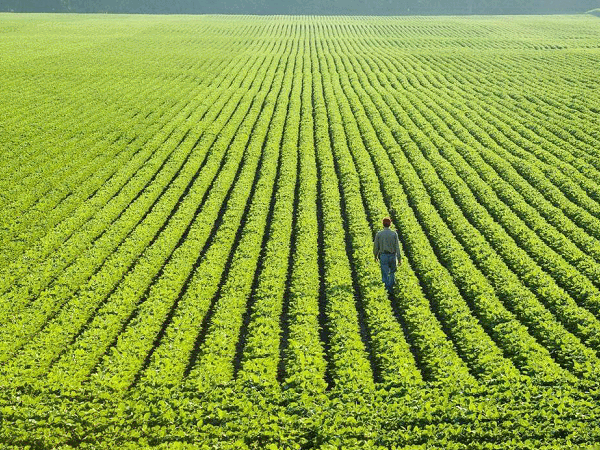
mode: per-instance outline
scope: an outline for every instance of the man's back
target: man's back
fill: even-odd
[[[375,238],[375,251],[378,253],[396,253],[397,257],[400,258],[399,240],[396,232],[387,227],[382,230],[378,232]]]

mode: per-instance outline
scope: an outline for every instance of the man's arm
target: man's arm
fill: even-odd
[[[396,247],[395,251],[396,253],[398,262],[401,262],[402,256],[400,249],[399,242],[399,238],[397,232],[396,233],[395,245]]]
[[[377,233],[374,240],[373,248],[373,252],[375,260],[378,260],[379,250],[379,233]]]

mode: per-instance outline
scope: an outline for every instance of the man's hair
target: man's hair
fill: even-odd
[[[383,220],[383,223],[384,227],[389,227],[391,224],[391,219],[389,217],[385,217]]]

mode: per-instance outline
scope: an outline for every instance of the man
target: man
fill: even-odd
[[[392,294],[392,290],[395,280],[395,274],[398,262],[401,258],[398,236],[396,232],[390,229],[391,219],[387,217],[383,219],[384,229],[378,232],[375,237],[373,251],[376,261],[380,262],[382,276],[382,280],[388,292]]]

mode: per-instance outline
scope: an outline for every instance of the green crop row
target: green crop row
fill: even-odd
[[[215,308],[212,303],[223,297],[225,286],[220,290],[221,279],[230,254],[234,254],[228,271],[230,282],[242,292],[246,292],[250,289],[258,255],[255,250],[260,244],[266,218],[265,209],[268,205],[263,198],[270,198],[275,169],[271,167],[277,155],[273,155],[273,144],[264,150],[276,101],[279,95],[285,67],[278,67],[276,74],[274,65],[271,76],[272,84],[265,87],[262,106],[257,104],[260,113],[246,150],[246,161],[255,161],[262,177],[257,181],[252,170],[246,169],[241,172],[227,204],[222,221],[211,242],[204,243],[208,247],[195,267],[186,290],[178,304],[171,321],[165,331],[163,339],[156,348],[149,365],[143,376],[144,383],[161,384],[170,384],[180,382],[191,368],[186,367],[187,361],[193,357],[194,351],[200,351],[198,337],[207,330],[200,328],[210,310]],[[243,197],[251,194],[253,180],[257,183],[251,198],[247,199],[250,208],[245,212],[246,202]],[[235,233],[241,219],[243,223],[242,233]]]
[[[335,387],[347,389],[373,388],[373,372],[361,333],[349,257],[346,247],[344,222],[342,216],[341,196],[332,154],[328,113],[323,90],[324,81],[319,67],[318,54],[315,40],[311,38],[310,45],[311,64],[313,83],[312,101],[315,132],[314,138],[315,142],[319,191],[319,208],[322,237],[322,255],[324,290],[321,300],[322,316],[326,321],[321,325],[327,328],[328,340],[327,356],[330,360],[330,376]]]
[[[259,172],[262,178],[257,180],[254,202],[250,206],[248,217],[245,221],[240,241],[224,284],[217,298],[213,316],[200,349],[196,362],[189,375],[189,380],[201,389],[210,389],[216,384],[227,382],[234,377],[235,367],[241,363],[235,360],[237,353],[237,345],[241,345],[239,338],[244,322],[245,315],[250,313],[247,309],[252,296],[256,296],[261,282],[255,283],[255,277],[264,276],[264,270],[257,272],[257,265],[266,233],[269,233],[269,211],[274,198],[280,196],[282,160],[286,152],[281,148],[293,82],[297,43],[290,39],[285,57],[281,61],[281,65],[272,94],[268,99],[265,111],[265,121],[269,124],[267,130],[262,126],[267,134],[263,150],[264,154]],[[231,239],[240,225],[240,220],[227,220],[225,239]],[[214,253],[220,253],[222,247],[217,236],[214,243]],[[273,285],[274,295],[278,291]],[[250,179],[248,189],[253,184]],[[273,343],[267,342],[270,348]],[[222,269],[215,272],[221,273]]]
[[[260,111],[259,100],[255,98],[275,69],[278,59],[270,58],[254,73],[246,79],[247,85],[231,119],[222,118],[227,124],[211,147],[211,152],[218,156],[196,173],[185,197],[177,205],[177,210],[171,214],[167,225],[146,249],[134,267],[124,278],[115,291],[95,314],[92,322],[52,369],[48,375],[61,380],[68,378],[70,382],[79,382],[87,376],[99,357],[108,349],[114,339],[118,338],[115,347],[104,357],[104,361],[121,357],[121,342],[130,338],[146,340],[143,345],[151,345],[154,339],[134,332],[137,326],[144,328],[146,315],[159,320],[154,325],[160,328],[170,306],[166,299],[174,301],[178,293],[177,289],[185,280],[189,271],[184,268],[193,266],[194,258],[207,241],[228,192],[227,188],[234,180],[243,158],[245,145]],[[110,370],[99,370],[95,377],[98,383],[122,387],[128,385],[129,379],[113,376]],[[72,355],[79,355],[82,349],[86,349],[77,366],[72,364]],[[122,358],[123,364],[135,364],[136,358]],[[135,352],[135,346],[126,346],[127,351]],[[251,159],[244,166],[254,167]],[[126,325],[131,332],[122,334]],[[98,343],[100,335],[103,335],[102,346]],[[184,265],[180,271],[179,265],[183,260]],[[189,238],[182,241],[184,234]],[[65,372],[71,375],[65,378]],[[143,356],[136,352],[137,357]]]
[[[256,248],[255,252],[261,255],[261,264],[258,270],[254,288],[249,297],[249,303],[244,314],[244,327],[240,331],[240,336],[238,356],[239,371],[236,375],[238,379],[259,385],[266,384],[276,385],[280,368],[281,345],[283,328],[282,317],[284,313],[284,302],[290,270],[289,266],[295,211],[295,197],[298,172],[298,155],[300,110],[302,86],[303,60],[301,50],[303,42],[295,41],[290,57],[294,59],[290,69],[292,73],[288,78],[283,95],[288,103],[285,107],[287,112],[279,140],[274,143],[280,147],[280,159],[277,169],[276,187],[271,198],[271,209],[265,216],[268,222],[266,228],[267,236],[261,248]]]
[[[281,376],[284,380],[284,387],[293,389],[301,394],[310,395],[324,392],[326,388],[326,374],[327,365],[324,353],[327,345],[323,338],[324,329],[319,327],[321,285],[325,285],[320,276],[319,234],[317,168],[314,145],[314,125],[312,101],[312,62],[310,56],[310,41],[305,38],[301,48],[302,60],[302,89],[299,97],[301,110],[300,115],[298,138],[298,165],[295,215],[294,244],[290,251],[292,252],[291,273],[289,279],[287,322],[283,316],[283,325],[287,330],[287,342],[282,338],[284,362]]]
[[[345,98],[335,90],[339,85],[331,66],[332,62],[326,57],[320,61],[325,95],[330,123],[331,145],[345,208],[344,215],[346,222],[347,238],[352,249],[351,259],[354,270],[354,274],[360,295],[359,300],[362,304],[364,319],[371,344],[371,357],[378,369],[381,381],[394,384],[411,384],[421,382],[421,377],[405,339],[401,326],[395,318],[386,294],[380,282],[380,271],[373,261],[372,244],[373,234],[364,208],[359,178],[349,147],[360,143],[360,136],[356,126],[350,131],[346,129],[352,124],[349,106],[344,102]],[[370,189],[377,189],[374,181]],[[329,53],[323,50],[324,56]]]
[[[128,207],[126,211],[102,237],[94,242],[94,247],[80,259],[83,267],[77,264],[71,265],[52,287],[35,300],[39,307],[24,310],[22,322],[13,312],[12,321],[15,326],[21,323],[26,324],[27,328],[14,326],[19,332],[6,332],[8,342],[6,351],[16,351],[20,345],[16,338],[22,333],[33,332],[43,324],[47,317],[52,316],[70,294],[81,300],[78,307],[73,303],[68,304],[69,308],[58,316],[58,323],[65,319],[72,322],[74,313],[82,326],[101,299],[111,291],[148,244],[153,240],[186,189],[190,191],[189,184],[200,167],[206,152],[214,142],[216,133],[227,121],[231,113],[236,108],[238,100],[231,101],[228,114],[225,109],[219,121],[212,122],[204,139],[200,139],[193,158],[188,159],[185,170],[181,170],[181,165],[186,159],[194,140],[189,140],[187,145],[179,147],[174,153],[180,157],[173,158],[171,163],[161,164],[162,171],[155,177],[142,194]],[[212,151],[209,162],[204,168],[205,174],[218,169],[220,165],[217,152]],[[180,175],[171,185],[166,194],[157,203],[157,198],[165,190],[165,186],[178,170]],[[135,176],[131,180],[131,193],[140,192]],[[166,149],[172,153],[175,145],[181,138],[176,136]],[[75,326],[66,329],[58,324],[58,329],[61,333],[78,331]],[[94,275],[83,289],[79,284],[92,274]],[[206,188],[210,182],[209,176],[200,179]],[[89,230],[98,233],[103,221],[98,221],[98,227]],[[81,239],[90,238],[85,234],[81,233],[75,236]],[[115,247],[125,236],[124,241],[113,254]],[[88,312],[83,316],[82,306]],[[146,178],[141,178],[139,183],[144,183]],[[146,212],[152,204],[152,212]],[[11,310],[6,310],[7,317]],[[163,220],[156,220],[162,216]],[[72,253],[76,251],[68,248]],[[147,176],[153,175],[150,171]],[[201,190],[198,195],[203,195]]]
[[[150,137],[158,131],[155,127],[168,122],[172,117],[167,115],[161,120],[157,120],[156,114],[168,111],[176,111],[179,106],[166,103],[144,119],[134,118],[126,122],[120,122],[120,126],[127,130],[115,137],[113,142],[101,142],[96,145],[101,153],[101,157],[91,158],[93,165],[76,164],[71,177],[64,179],[51,179],[48,184],[60,187],[49,192],[39,191],[43,187],[41,183],[27,190],[27,194],[35,194],[33,206],[25,210],[18,211],[12,208],[7,208],[7,214],[22,214],[22,220],[18,224],[20,229],[10,230],[9,240],[18,237],[20,248],[15,250],[15,254],[29,247],[37,239],[41,238],[59,223],[65,221],[70,215],[76,215],[81,204],[102,193],[102,188],[111,177],[118,176],[117,171],[125,165],[150,141]],[[170,94],[176,94],[182,100],[181,105],[185,105],[192,89],[188,87],[185,91],[173,89]],[[57,167],[64,166],[64,163],[57,162]],[[77,145],[86,145],[84,142]],[[98,206],[104,206],[101,202]],[[32,223],[36,226],[28,226]]]

